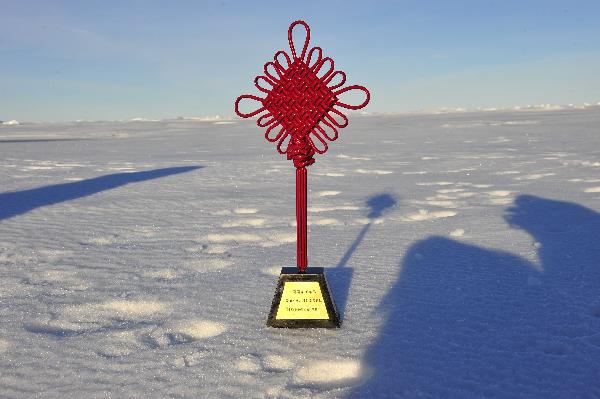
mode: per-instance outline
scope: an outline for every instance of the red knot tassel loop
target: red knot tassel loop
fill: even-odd
[[[310,145],[306,135],[297,134],[299,135],[293,135],[288,146],[287,155],[288,159],[292,160],[296,169],[296,210],[297,232],[297,267],[302,274],[308,266],[307,255],[307,166],[312,165],[315,161],[313,157],[315,153],[314,149]]]
[[[304,273],[305,270],[308,264],[307,257],[307,171],[306,167],[296,168],[296,209],[297,231],[297,266],[300,273]]]

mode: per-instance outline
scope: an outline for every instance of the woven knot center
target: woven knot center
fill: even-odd
[[[306,135],[313,129],[316,124],[329,110],[337,100],[336,96],[302,60],[296,59],[284,73],[277,85],[270,92],[263,104],[267,109],[286,129],[294,135]]]

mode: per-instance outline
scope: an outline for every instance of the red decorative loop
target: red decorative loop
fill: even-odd
[[[336,71],[328,77],[324,82],[325,84],[329,85],[334,78],[338,73],[341,77],[341,82],[334,85],[328,87],[332,90],[341,87],[346,81],[346,74],[342,71]]]
[[[292,160],[298,169],[314,164],[314,153],[324,154],[328,148],[327,141],[335,141],[338,137],[338,129],[348,126],[348,117],[342,112],[343,108],[355,110],[362,108],[370,101],[370,93],[364,86],[356,85],[343,87],[346,82],[346,73],[335,69],[333,58],[323,56],[323,50],[316,46],[307,51],[310,40],[310,27],[303,21],[294,21],[288,29],[288,39],[291,55],[282,50],[275,53],[274,60],[264,64],[264,76],[258,76],[254,82],[258,90],[266,94],[265,98],[247,94],[238,97],[235,103],[235,111],[238,116],[246,118],[261,114],[256,123],[261,127],[266,128],[265,137],[268,141],[276,143],[277,151]],[[362,90],[367,96],[361,105],[352,105],[340,101],[339,95],[351,90]],[[291,32],[298,25],[302,25],[307,33],[299,56]],[[239,112],[239,104],[242,99],[250,99],[260,102],[261,107],[249,113]]]
[[[308,56],[306,63],[309,68],[314,71],[314,68],[318,66],[320,63],[322,59],[322,49],[319,47],[314,47],[309,51]],[[313,65],[311,65],[313,53],[315,51],[319,52],[318,53],[318,57],[316,61],[315,61]]]
[[[276,148],[279,153],[282,154],[282,155],[287,153],[289,145],[289,141],[291,140],[288,140],[288,143],[283,151],[282,146],[286,139],[290,138],[292,137],[289,132],[286,131],[280,138],[279,140]]]
[[[257,121],[257,125],[261,127],[266,127],[273,123],[276,119],[272,114],[268,113],[267,113],[260,116]],[[264,119],[267,119],[265,122]]]
[[[369,103],[370,99],[370,93],[365,87],[358,85],[352,85],[339,90],[334,92],[334,95],[338,96],[338,95],[348,91],[356,89],[361,90],[366,93],[366,99],[361,105],[355,106],[347,104],[337,101],[335,105],[345,108],[355,110],[360,109],[364,107]]]
[[[315,131],[312,132],[312,136],[317,138],[317,139],[323,146],[322,150],[319,148],[312,139],[313,138],[309,138],[309,142],[311,147],[319,154],[323,154],[328,150],[328,146],[325,140]]]
[[[322,123],[326,126],[333,132],[333,136],[329,136],[324,128],[319,125],[315,126],[319,131],[327,140],[332,141],[333,141],[337,140],[338,136],[338,132],[336,128],[326,120],[323,120]]]
[[[261,91],[266,93],[268,94],[269,93],[271,89],[265,88],[261,86],[260,86],[259,82],[262,80],[263,80],[268,83],[271,87],[271,88],[275,86],[275,83],[274,83],[264,76],[257,76],[254,81],[255,86]]]
[[[273,62],[267,62],[264,66],[264,72],[267,77],[272,81],[278,83],[279,83],[285,72],[285,71],[282,66],[279,65]],[[279,77],[278,78],[271,74],[271,72],[267,69],[271,66],[272,67]]]
[[[245,98],[254,100],[263,103],[264,99],[261,98],[253,95],[249,95],[245,94],[240,96],[236,99],[235,106],[235,111],[237,115],[244,118],[248,118],[258,114],[266,109],[265,108],[264,106],[250,113],[243,113],[239,111],[239,103]]]
[[[288,54],[285,51],[281,50],[276,53],[275,52],[274,60],[276,65],[283,70],[285,70],[289,68],[292,63],[290,58]],[[280,55],[283,54],[285,58],[287,66],[284,68],[279,61],[278,56]]]
[[[282,126],[279,123],[275,123],[267,129],[265,133],[265,137],[268,141],[273,142],[274,142],[278,141],[285,132],[285,127]],[[270,132],[275,128],[279,126],[281,127],[274,138],[270,138]]]
[[[288,40],[293,57],[295,61],[299,59],[304,60],[306,52],[310,39],[310,29],[307,23],[301,20],[297,20],[291,24],[288,30]],[[293,40],[292,32],[295,26],[301,24],[306,30],[306,35],[300,59],[298,58],[296,52]]]
[[[337,127],[340,128],[344,128],[349,124],[349,120],[348,119],[344,114],[333,107],[330,109],[330,113],[326,114],[325,117],[333,124]],[[336,120],[331,114],[332,113],[336,114],[341,117],[343,121],[341,123]]]
[[[318,78],[322,81],[325,82],[330,75],[334,72],[334,61],[330,57],[326,57],[321,60],[320,64],[316,67],[315,73],[318,77],[319,72],[322,67],[326,62],[330,64],[329,68],[325,74]]]

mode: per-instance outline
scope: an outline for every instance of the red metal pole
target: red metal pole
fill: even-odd
[[[304,273],[305,270],[308,264],[307,259],[307,171],[306,167],[296,168],[296,210],[297,232],[297,266],[300,273]]]

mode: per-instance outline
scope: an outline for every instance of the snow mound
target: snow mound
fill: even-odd
[[[282,268],[282,266],[270,266],[272,267],[267,267],[261,270],[261,272],[263,275],[272,276],[279,276]]]
[[[161,302],[155,301],[133,300],[112,300],[99,305],[95,307],[98,311],[105,312],[112,317],[120,317],[128,319],[133,319],[141,317],[147,317],[159,312],[163,312],[167,309],[167,305]]]
[[[237,227],[260,227],[264,225],[265,221],[265,219],[257,218],[255,219],[247,219],[228,222],[222,224],[222,227],[226,228]]]
[[[494,197],[505,197],[511,195],[511,191],[503,190],[493,190],[495,191],[491,191],[487,192],[488,195]]]
[[[239,371],[249,373],[255,373],[259,371],[260,371],[261,367],[256,361],[251,358],[247,357],[243,357],[239,359],[234,363],[234,368]]]
[[[358,383],[365,377],[365,373],[360,362],[350,359],[345,359],[336,361],[319,361],[311,362],[300,368],[294,373],[293,382],[297,385],[304,385],[329,388],[345,387],[354,385]]]
[[[342,223],[338,220],[333,218],[323,218],[321,219],[313,219],[308,221],[307,224],[313,226],[311,225],[320,226],[336,226],[344,224]]]
[[[227,327],[225,324],[203,319],[195,319],[191,320],[186,320],[171,325],[170,330],[188,337],[192,340],[199,340],[217,336],[227,331]]]
[[[335,196],[340,194],[342,192],[338,191],[322,191],[317,193],[317,195],[320,197]]]
[[[258,209],[254,208],[237,208],[232,211],[236,214],[254,214],[258,212]]]
[[[136,117],[131,119],[130,122],[158,122],[161,120],[157,119],[152,119],[140,117]]]
[[[285,357],[278,355],[269,355],[264,357],[262,361],[263,367],[266,371],[277,372],[283,372],[292,369],[294,365],[292,361]]]
[[[240,233],[232,233],[228,234],[209,234],[204,237],[204,239],[212,243],[219,243],[236,242],[240,243],[247,242],[258,242],[262,240],[260,236],[256,234]]]
[[[421,208],[418,212],[409,214],[404,217],[409,221],[425,221],[456,216],[458,212],[452,211],[435,211],[431,212]]]
[[[343,210],[346,211],[355,211],[361,209],[357,206],[345,205],[341,205],[339,206],[312,206],[307,208],[308,212],[318,213],[321,212],[327,212]]]
[[[355,171],[356,173],[365,174],[383,175],[392,174],[393,172],[394,171],[384,170],[376,170],[360,169],[356,169]]]
[[[163,317],[170,307],[165,303],[152,300],[110,300],[102,303],[90,303],[63,307],[57,314],[30,321],[25,323],[25,328],[31,332],[58,335],[64,335],[94,331],[104,328],[112,327],[122,322],[149,322]]]
[[[337,154],[337,158],[343,159],[358,160],[368,161],[372,159],[371,158],[365,157],[361,157],[351,156],[343,154],[339,154],[338,156]]]
[[[462,237],[464,235],[465,231],[464,229],[454,229],[450,234],[450,236],[455,237]]]

